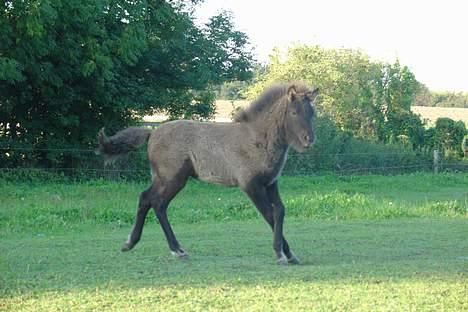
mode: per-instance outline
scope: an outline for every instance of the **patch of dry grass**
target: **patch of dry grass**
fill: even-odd
[[[468,108],[459,108],[437,107],[413,106],[412,107],[412,112],[420,115],[422,119],[426,119],[429,125],[434,125],[437,119],[441,117],[447,117],[457,121],[462,120],[468,127]]]

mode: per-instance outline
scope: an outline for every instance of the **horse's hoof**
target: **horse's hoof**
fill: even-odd
[[[130,250],[134,247],[134,245],[127,242],[126,243],[125,242],[121,248],[121,251],[124,252],[126,252]]]
[[[277,260],[277,264],[280,265],[288,265],[288,260],[284,254],[279,258]]]
[[[177,258],[180,259],[184,260],[189,258],[188,253],[187,253],[183,250],[178,250],[176,251],[171,251],[171,254]]]
[[[289,264],[292,264],[297,265],[301,264],[300,260],[294,255],[295,254],[291,252],[291,256],[287,259]]]

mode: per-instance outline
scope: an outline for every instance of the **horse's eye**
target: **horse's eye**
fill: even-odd
[[[297,113],[294,109],[292,112],[291,110],[291,115],[296,116],[297,114]]]

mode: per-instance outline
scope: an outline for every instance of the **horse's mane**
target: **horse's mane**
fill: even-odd
[[[241,110],[234,115],[233,120],[235,122],[246,122],[254,120],[260,115],[266,111],[272,106],[280,100],[288,91],[291,86],[295,87],[296,92],[301,93],[305,93],[309,91],[308,87],[302,83],[289,83],[287,84],[280,84],[274,85],[267,89],[254,101],[247,107]]]

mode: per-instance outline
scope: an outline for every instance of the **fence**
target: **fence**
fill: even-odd
[[[119,179],[144,180],[149,179],[150,175],[149,166],[147,160],[146,151],[133,152],[125,156],[111,165],[105,166],[102,157],[96,155],[94,149],[69,149],[65,148],[47,149],[0,147],[0,174],[9,178],[19,179],[42,178],[67,178],[81,180],[101,178],[115,180]],[[312,151],[302,154],[291,151],[282,174],[289,175],[317,175],[325,173],[331,173],[343,175],[358,174],[391,174],[424,171],[430,171],[439,172],[449,170],[468,172],[468,161],[458,161],[445,158],[442,154],[437,151],[427,153],[410,151],[406,152],[386,152],[374,153],[370,152],[338,153],[321,153],[312,149]],[[36,160],[39,154],[48,155],[48,160],[40,162]]]

